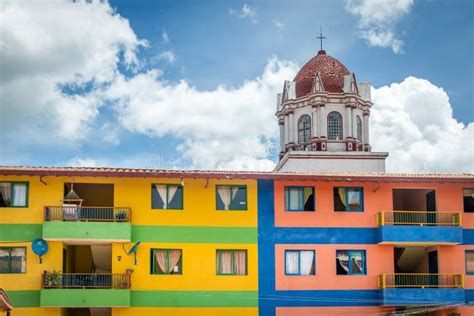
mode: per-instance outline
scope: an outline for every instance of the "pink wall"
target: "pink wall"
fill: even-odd
[[[437,210],[443,212],[463,212],[463,204],[462,189],[467,188],[474,187],[474,183],[470,184],[430,183],[407,183],[345,182],[299,181],[275,181],[275,226],[280,227],[376,227],[376,214],[383,210],[393,210],[392,188],[411,188],[436,189],[436,198]],[[284,212],[284,186],[311,186],[315,187],[316,197],[316,212]],[[364,212],[334,212],[333,201],[333,186],[355,186],[364,188]],[[462,214],[463,220],[464,228],[474,228],[474,213],[470,214]]]
[[[276,290],[321,290],[354,289],[378,289],[377,278],[380,273],[394,273],[393,256],[393,246],[389,245],[313,245],[277,244],[275,247],[275,256]],[[284,251],[289,249],[306,250],[316,250],[316,275],[308,276],[293,276],[285,275],[285,265]],[[360,250],[366,250],[367,270],[367,275],[363,276],[354,276],[336,275],[336,250]]]
[[[394,311],[394,307],[372,307],[366,306],[368,307],[276,307],[276,316],[314,316],[337,315],[384,315],[384,313],[389,313]]]

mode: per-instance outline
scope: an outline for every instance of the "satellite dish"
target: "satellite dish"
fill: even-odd
[[[48,246],[47,242],[43,239],[41,238],[37,238],[39,239],[35,239],[32,243],[32,249],[35,254],[39,256],[40,261],[38,262],[42,263],[42,258],[40,258],[48,252]]]
[[[128,252],[127,255],[134,254],[134,264],[137,265],[137,260],[136,255],[137,249],[141,242],[139,240],[138,243],[137,241]]]

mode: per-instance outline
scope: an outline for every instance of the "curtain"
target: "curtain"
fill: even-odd
[[[167,190],[166,185],[155,185],[155,187],[160,197],[163,202],[163,209],[167,209],[167,203],[166,192]]]
[[[14,273],[22,273],[26,272],[26,253],[25,248],[12,248],[11,253],[11,272]]]
[[[166,266],[167,261],[166,258],[166,251],[164,250],[157,250],[156,249],[155,254],[156,261],[160,269],[163,273],[167,273],[168,270]]]
[[[340,250],[342,251],[337,251],[336,258],[339,263],[339,265],[344,271],[348,272],[349,270],[349,252],[345,250]]]
[[[8,273],[9,271],[9,258],[10,256],[9,249],[0,249],[0,272],[4,273]]]
[[[169,253],[169,259],[168,274],[174,271],[174,269],[181,257],[181,250],[170,250]]]
[[[300,251],[300,274],[303,275],[309,275],[313,273],[314,257],[314,252],[312,251]]]
[[[474,273],[474,252],[466,252],[466,272],[470,273]]]
[[[289,210],[300,210],[303,208],[303,204],[301,200],[300,190],[296,188],[289,188]]]
[[[351,207],[352,205],[355,209],[359,209],[360,207],[360,192],[357,190],[350,189],[349,191],[348,189],[348,200],[346,206],[348,205]]]
[[[235,258],[236,274],[239,275],[246,275],[246,268],[247,264],[246,255],[247,255],[246,251],[236,251],[235,254]]]
[[[13,206],[26,206],[27,185],[23,183],[23,184],[18,183],[13,185]]]
[[[347,208],[346,193],[346,189],[344,188],[338,188],[338,194],[341,201],[346,208]]]
[[[168,186],[168,198],[167,205],[168,207],[170,203],[175,195],[176,191],[177,193],[178,186]]]
[[[364,272],[363,265],[363,255],[361,251],[351,251],[351,273],[358,274],[362,273]]]
[[[217,189],[219,195],[224,205],[224,209],[227,210],[229,210],[230,205],[231,201],[231,188],[228,186],[218,186]]]
[[[11,198],[11,183],[0,183],[0,192],[2,196],[5,206],[10,206]]]
[[[298,258],[298,252],[296,251],[286,251],[285,254],[285,270],[287,274],[297,274],[299,273]]]
[[[313,193],[313,188],[307,187],[305,187],[304,190],[304,201],[305,205],[306,203],[310,197]]]
[[[232,274],[233,271],[232,266],[232,252],[230,251],[221,251],[220,253],[219,251],[220,266],[219,264],[220,269],[219,274]]]

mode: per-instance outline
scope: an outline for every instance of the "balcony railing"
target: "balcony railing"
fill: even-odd
[[[42,276],[42,289],[49,289],[57,288],[64,289],[101,289],[130,289],[130,274],[116,274],[94,273],[70,273],[48,272],[44,272]]]
[[[45,221],[81,221],[104,222],[131,222],[131,208],[127,207],[101,207],[79,206],[46,206],[44,209],[44,213]]]
[[[464,288],[464,276],[461,274],[441,274],[419,273],[385,273],[378,276],[378,284],[379,288],[450,288]]]
[[[444,212],[411,211],[381,211],[377,216],[377,223],[379,226],[390,225],[405,225],[428,226],[461,226],[461,217],[460,213]]]

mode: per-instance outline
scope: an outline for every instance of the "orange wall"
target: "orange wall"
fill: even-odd
[[[438,246],[438,264],[440,273],[464,274],[466,273],[465,266],[465,250],[474,250],[474,245],[458,245],[454,246]],[[465,275],[465,289],[474,289],[474,275]]]
[[[365,182],[349,182],[295,181],[275,181],[275,226],[280,227],[376,227],[376,214],[383,210],[393,210],[393,204],[392,189],[397,188],[436,189],[436,198],[437,210],[441,212],[463,212],[463,199],[462,192],[463,188],[467,188],[474,187],[474,183],[470,184],[430,183],[387,183]],[[315,187],[316,199],[316,212],[284,212],[284,186],[311,186]],[[333,201],[333,188],[336,186],[364,187],[364,212],[334,212]],[[470,214],[462,214],[464,228],[474,228],[474,213]]]
[[[276,290],[321,290],[366,289],[377,289],[377,278],[380,273],[394,273],[393,256],[393,246],[389,245],[308,245],[283,244],[275,245],[275,254]],[[289,249],[306,250],[315,250],[316,254],[316,275],[308,276],[290,276],[285,275],[285,264],[284,251]],[[366,263],[367,275],[363,276],[358,275],[354,276],[336,275],[336,250],[366,250]]]

